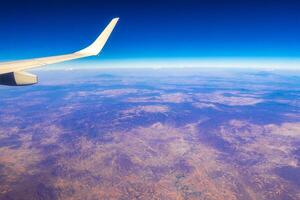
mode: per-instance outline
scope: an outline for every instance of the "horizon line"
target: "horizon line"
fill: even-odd
[[[202,68],[235,69],[251,69],[274,70],[300,70],[300,58],[269,58],[271,57],[265,58],[237,57],[236,58],[220,57],[207,57],[205,58],[142,58],[130,59],[132,58],[124,59],[102,59],[104,60],[87,59],[72,61],[59,64],[50,65],[43,68],[39,68],[38,70],[48,70],[59,69],[63,70],[84,69],[104,69],[108,68],[119,69],[136,69],[151,68],[155,69],[166,68]]]

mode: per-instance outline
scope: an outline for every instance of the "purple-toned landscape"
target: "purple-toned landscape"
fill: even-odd
[[[31,87],[0,87],[0,199],[151,199],[201,199],[210,200],[221,199],[252,200],[256,199],[275,200],[300,200],[300,72],[263,71],[190,69],[104,70],[39,71],[41,83]]]

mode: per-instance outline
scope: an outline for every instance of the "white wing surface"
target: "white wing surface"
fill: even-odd
[[[95,56],[99,54],[107,41],[114,28],[118,22],[119,18],[114,18],[108,25],[94,42],[89,46],[79,51],[69,54],[47,57],[16,61],[0,63],[0,84],[7,85],[29,85],[37,83],[37,76],[23,72],[25,70],[29,69],[62,62],[91,56]],[[20,80],[10,80],[11,78],[16,79]],[[25,82],[24,82],[20,79],[25,79]],[[31,83],[29,82],[34,81]]]

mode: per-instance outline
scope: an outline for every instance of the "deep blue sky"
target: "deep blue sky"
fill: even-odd
[[[61,0],[19,0],[1,1],[0,10],[0,60],[18,59],[72,52],[89,44],[102,30],[113,17],[120,16],[120,21],[102,54],[102,58],[108,59],[117,58],[159,58],[198,57],[300,57],[300,1],[252,0],[208,0],[202,1],[184,0],[144,1],[108,0],[104,1],[80,0],[65,1]]]

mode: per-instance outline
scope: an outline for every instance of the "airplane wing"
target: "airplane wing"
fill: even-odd
[[[89,46],[79,51],[69,54],[40,58],[31,59],[0,63],[0,85],[8,85],[15,86],[30,85],[34,84],[38,82],[37,76],[35,75],[24,72],[24,70],[35,68],[51,64],[77,59],[91,56],[95,56],[99,54],[108,39],[119,19],[114,17],[108,25],[95,41]]]

